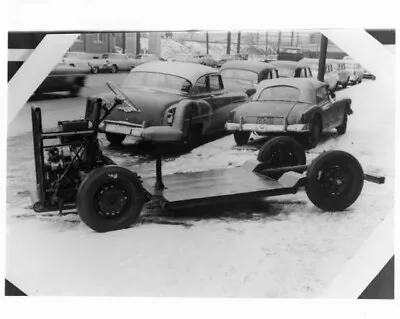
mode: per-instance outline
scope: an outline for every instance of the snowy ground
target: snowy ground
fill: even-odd
[[[366,183],[361,197],[350,209],[341,213],[323,213],[311,204],[304,193],[257,202],[251,207],[240,205],[233,207],[198,209],[172,215],[148,207],[144,214],[153,218],[153,222],[146,221],[126,230],[98,235],[80,222],[77,216],[36,215],[19,202],[9,206],[7,217],[7,238],[6,277],[29,295],[81,295],[211,297],[319,297],[393,206],[394,158],[394,96],[385,96],[380,90],[379,82],[365,81],[359,85],[337,93],[338,97],[346,95],[353,99],[354,115],[349,118],[348,132],[342,137],[331,136],[307,155],[309,160],[326,149],[341,149],[353,153],[365,168],[386,175],[386,183],[382,185]],[[164,163],[164,173],[170,173],[236,166],[257,155],[255,151],[235,149],[232,136],[227,136],[198,148],[190,153]],[[169,224],[158,223],[155,217],[163,215],[176,222]],[[149,163],[139,168],[144,176],[153,168]],[[129,155],[119,160],[120,164],[129,163]]]

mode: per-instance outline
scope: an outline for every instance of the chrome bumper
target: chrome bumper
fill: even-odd
[[[244,123],[235,123],[227,122],[225,125],[225,129],[228,131],[248,131],[260,133],[264,133],[295,132],[302,133],[309,132],[309,125],[307,124],[280,125],[276,124],[266,124]]]
[[[142,140],[142,134],[144,127],[145,123],[143,121],[142,125],[138,124],[128,123],[130,122],[118,121],[106,120],[99,125],[99,131],[102,132],[112,133],[119,134],[128,135],[133,137],[138,140]]]

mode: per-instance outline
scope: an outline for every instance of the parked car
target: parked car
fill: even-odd
[[[345,61],[346,69],[348,69],[351,73],[349,83],[353,85],[356,84],[361,83],[362,81],[365,70],[364,69],[360,64],[353,60],[347,60]]]
[[[363,76],[364,79],[367,79],[376,80],[376,76],[369,71],[367,70],[365,70]]]
[[[234,132],[234,137],[237,145],[246,144],[252,131],[260,135],[266,135],[283,134],[299,136],[309,148],[315,147],[320,140],[322,132],[333,128],[337,129],[338,134],[346,133],[348,115],[352,114],[351,102],[348,98],[336,100],[333,92],[329,93],[328,85],[315,79],[307,78],[282,78],[271,80],[265,80],[259,83],[258,88],[251,101],[240,106],[231,112],[225,127],[228,131]]]
[[[85,68],[86,68],[91,72],[95,74],[99,72],[103,69],[104,65],[103,66],[103,61],[94,58],[90,55],[84,52],[67,52],[64,56],[62,62],[63,63],[74,67]]]
[[[123,104],[115,108],[107,117],[100,128],[101,131],[106,133],[107,140],[112,144],[121,144],[127,135],[131,136],[138,142],[142,141],[142,129],[152,126],[172,126],[180,129],[183,133],[182,143],[191,148],[205,135],[224,130],[224,125],[228,118],[230,111],[247,100],[247,94],[239,92],[227,92],[224,88],[222,77],[217,70],[203,65],[178,62],[153,62],[139,65],[131,71],[120,88],[115,89],[116,93],[108,92],[98,95],[106,103],[114,100],[114,93],[125,98]],[[89,98],[86,113],[89,119],[92,115],[92,109]]]
[[[104,70],[108,71],[112,73],[116,73],[119,71],[129,71],[141,63],[139,60],[131,58],[128,55],[120,53],[107,53],[102,55],[103,64],[104,66]]]
[[[59,63],[45,79],[36,90],[35,94],[49,93],[56,92],[69,92],[71,96],[77,96],[82,88],[85,84],[86,78],[89,71],[88,67],[83,67],[71,66],[63,63]]]
[[[195,57],[199,60],[198,61],[200,64],[215,68],[217,67],[217,62],[211,55],[207,54],[205,55],[198,55]]]
[[[339,78],[339,82],[338,83],[342,88],[346,88],[348,86],[350,79],[352,75],[352,72],[346,68],[346,63],[342,60],[329,59],[328,62],[332,64],[333,70],[333,72],[337,73]]]
[[[291,61],[272,61],[274,62],[269,62],[268,65],[277,69],[278,71],[279,77],[288,78],[299,77],[303,77],[307,78],[313,76],[310,68],[306,65],[299,62]]]
[[[324,82],[329,85],[329,90],[331,91],[336,90],[340,83],[339,75],[337,73],[333,72],[333,64],[328,62],[330,61],[326,61],[325,67]],[[318,80],[318,77],[319,59],[309,58],[305,58],[300,61],[303,65],[307,65],[312,71],[313,77]]]
[[[256,91],[257,84],[262,81],[268,79],[273,79],[279,77],[277,69],[271,65],[267,63],[259,61],[254,61],[238,60],[236,61],[228,61],[221,67],[220,71],[226,89],[233,92],[238,91],[245,92],[249,96],[253,95]]]
[[[280,47],[277,53],[277,60],[295,61],[299,61],[304,58],[303,50],[301,48],[295,47]]]

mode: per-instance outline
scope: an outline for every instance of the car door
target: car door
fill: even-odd
[[[230,97],[226,95],[223,86],[221,76],[218,74],[209,74],[201,77],[197,80],[193,90],[194,95],[193,97],[198,100],[203,100],[210,105],[212,111],[211,114],[211,122],[207,133],[214,131],[219,131],[224,129],[224,125],[228,118],[230,112],[233,108]]]
[[[332,108],[333,104],[330,99],[329,94],[328,87],[329,86],[325,85],[321,87],[316,89],[316,102],[322,116],[322,122],[324,131],[325,130],[330,129],[336,121],[335,116],[335,111],[333,107]]]

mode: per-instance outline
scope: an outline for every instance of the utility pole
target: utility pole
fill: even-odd
[[[327,49],[328,39],[323,35],[321,35],[320,50],[319,62],[318,75],[318,80],[322,82],[324,82],[324,77],[326,61]]]
[[[299,32],[297,32],[296,39],[296,47],[298,47],[299,43]]]
[[[230,53],[231,45],[231,33],[232,32],[228,31],[227,36],[227,50],[226,52],[229,56]]]
[[[237,54],[241,53],[240,52],[241,38],[241,33],[239,30],[237,40]]]
[[[291,46],[293,46],[294,37],[294,33],[292,30],[291,35]]]
[[[136,32],[136,55],[139,55],[141,50],[140,45],[140,36],[141,38],[140,32]]]
[[[206,54],[209,54],[209,35],[207,31],[206,34]]]
[[[268,30],[266,33],[266,55],[268,55]]]
[[[280,47],[281,43],[281,31],[279,31],[278,38],[277,51],[279,52]]]
[[[126,32],[123,32],[122,35],[122,52],[125,53],[126,51]]]
[[[86,52],[87,50],[87,34],[85,33],[83,34],[81,34],[81,36],[83,39],[83,51]]]

